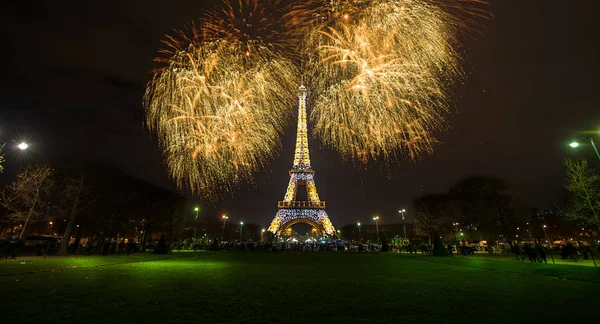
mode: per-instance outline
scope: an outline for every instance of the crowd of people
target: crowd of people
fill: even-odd
[[[434,246],[425,243],[417,244],[411,244],[407,242],[389,244],[385,241],[381,244],[371,242],[361,243],[353,243],[339,240],[328,242],[306,241],[308,242],[286,241],[276,243],[246,242],[235,241],[231,242],[215,239],[211,242],[205,239],[195,241],[191,239],[171,242],[167,249],[175,251],[204,250],[255,251],[298,251],[309,252],[324,251],[341,252],[345,251],[356,252],[392,252],[414,254],[433,254]],[[502,245],[493,248],[495,253],[510,255],[515,255],[518,261],[542,262],[547,263],[548,254],[560,255],[562,259],[567,260],[587,259],[593,256],[593,249],[582,242],[564,244],[559,246],[548,247],[537,243],[532,244],[526,242]],[[128,254],[154,250],[161,244],[159,240],[149,241],[144,244],[138,243],[132,240],[121,240],[93,237],[86,241],[85,247],[78,239],[69,246],[69,253],[87,255],[96,254],[104,256],[119,254]],[[0,240],[0,260],[15,258],[24,250],[24,241],[13,237],[9,237],[5,240]],[[449,255],[458,254],[465,256],[472,255],[478,251],[485,251],[485,247],[476,247],[465,244],[445,245]],[[33,255],[52,255],[57,251],[61,243],[57,241],[37,242],[33,251]]]

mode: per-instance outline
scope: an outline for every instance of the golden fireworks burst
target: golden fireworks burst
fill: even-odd
[[[316,132],[326,146],[337,150],[343,158],[366,162],[381,157],[385,159],[405,155],[415,160],[424,154],[433,152],[437,133],[446,128],[445,116],[449,109],[449,101],[446,94],[450,86],[463,78],[458,49],[457,32],[466,24],[459,24],[455,14],[449,8],[465,13],[471,10],[460,3],[480,3],[466,0],[434,1],[416,0],[348,1],[332,2],[338,6],[325,11],[331,13],[330,18],[314,23],[306,43],[309,59],[311,88],[317,92],[312,111],[313,124]],[[303,10],[298,10],[293,16],[298,17]],[[441,1],[446,3],[446,8],[439,5]]]
[[[211,198],[231,189],[241,181],[250,180],[252,172],[266,165],[279,149],[282,130],[292,111],[294,89],[298,82],[296,68],[272,43],[263,43],[266,31],[258,36],[251,31],[268,29],[268,19],[258,19],[253,25],[238,25],[238,29],[225,29],[231,22],[219,26],[216,20],[203,21],[199,30],[195,29],[192,37],[169,38],[165,53],[169,54],[164,68],[157,73],[147,87],[145,102],[148,126],[158,134],[171,177],[176,180],[180,188]],[[224,6],[223,19],[243,19],[247,16],[259,16],[265,14],[258,6],[250,5],[240,7]],[[258,0],[246,0],[243,4],[257,4]]]
[[[485,7],[487,0],[305,0],[301,1],[259,0],[222,0],[221,5],[203,15],[197,28],[168,38],[164,57],[157,59],[162,65],[148,85],[145,98],[147,124],[159,137],[171,175],[181,187],[211,198],[251,178],[252,172],[265,166],[276,154],[281,144],[281,133],[293,110],[295,89],[299,83],[299,70],[294,65],[302,65],[304,78],[313,93],[311,115],[315,132],[325,145],[338,151],[343,158],[365,162],[380,158],[388,159],[407,155],[413,159],[432,152],[437,142],[436,135],[447,127],[445,117],[449,110],[448,89],[463,77],[459,37],[477,30],[483,18],[489,17]]]

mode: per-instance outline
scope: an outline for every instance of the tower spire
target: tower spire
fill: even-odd
[[[293,166],[293,170],[302,170],[311,169],[311,168],[308,144],[306,106],[307,90],[305,86],[301,85],[298,90],[298,98],[299,102],[298,107],[298,111],[297,134],[295,152]]]

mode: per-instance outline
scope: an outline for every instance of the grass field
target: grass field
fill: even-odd
[[[515,261],[454,257],[440,258],[391,254],[304,253],[183,252],[162,256],[148,255],[15,260],[0,262],[1,322],[40,323],[58,322],[91,323],[106,322],[117,323],[419,323],[599,323],[597,307],[600,290],[600,269],[582,266],[521,263]]]

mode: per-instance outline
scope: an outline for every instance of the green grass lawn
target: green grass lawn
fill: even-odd
[[[218,252],[183,252],[162,256],[149,255],[39,259],[32,259],[0,262],[1,319],[5,322],[28,322],[120,323],[401,323],[598,323],[597,310],[600,287],[600,269],[560,264],[555,265],[469,257],[440,258],[394,254]]]

